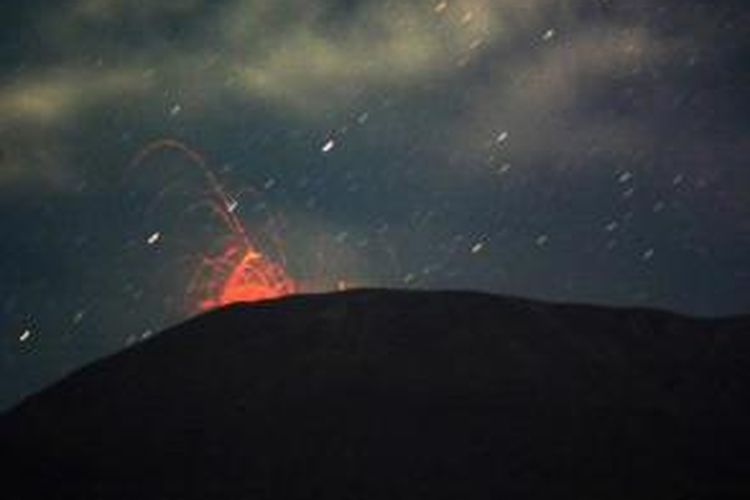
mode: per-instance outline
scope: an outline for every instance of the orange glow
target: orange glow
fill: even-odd
[[[295,283],[287,274],[284,268],[268,259],[253,249],[240,246],[229,246],[218,258],[205,260],[203,264],[209,270],[202,286],[207,291],[199,305],[199,309],[204,311],[238,302],[251,302],[277,298],[296,293],[297,287]]]
[[[296,282],[288,275],[278,235],[272,234],[276,259],[270,258],[253,239],[236,213],[238,202],[226,192],[202,156],[181,142],[170,139],[162,139],[149,144],[137,154],[131,165],[138,166],[149,156],[160,150],[174,150],[180,152],[201,170],[210,189],[208,205],[228,232],[221,250],[208,253],[201,261],[195,272],[188,288],[189,309],[200,312],[238,302],[251,302],[277,298],[296,293],[298,289]],[[245,189],[242,194],[259,195],[255,190]],[[270,222],[276,222],[269,213]]]

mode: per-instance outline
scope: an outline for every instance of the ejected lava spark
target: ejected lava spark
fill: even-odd
[[[222,306],[237,302],[249,302],[275,298],[295,293],[298,286],[285,270],[283,254],[277,250],[278,262],[263,251],[237,213],[238,201],[229,195],[202,155],[181,142],[170,139],[161,139],[148,144],[134,158],[131,167],[135,169],[158,151],[171,150],[179,152],[201,171],[209,189],[208,202],[228,236],[219,251],[208,250],[201,259],[188,288],[188,295],[194,308],[200,311]],[[161,232],[155,232],[146,239],[149,245],[155,245],[161,238]],[[244,191],[254,193],[249,188]]]

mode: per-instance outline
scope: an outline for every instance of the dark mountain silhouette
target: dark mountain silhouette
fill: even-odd
[[[84,368],[2,416],[0,430],[4,491],[17,492],[9,498],[147,499],[557,499],[689,499],[750,498],[750,317],[704,321],[657,311],[548,304],[473,293],[364,290],[233,306],[203,315],[114,356]]]

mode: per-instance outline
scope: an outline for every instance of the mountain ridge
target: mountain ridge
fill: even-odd
[[[294,296],[275,301],[230,306],[189,320],[125,351],[93,363],[0,416],[0,438],[8,444],[12,475],[20,486],[33,485],[22,498],[37,498],[49,492],[41,481],[73,496],[161,498],[491,498],[504,495],[523,498],[702,498],[749,493],[748,391],[750,384],[750,317],[715,319],[691,318],[663,311],[547,303],[472,292],[420,292],[370,289],[328,294]]]

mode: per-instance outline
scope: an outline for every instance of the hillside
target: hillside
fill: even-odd
[[[6,491],[17,491],[15,498],[248,499],[280,498],[305,499],[485,499],[507,498],[646,499],[741,498],[750,494],[750,317],[709,320],[689,318],[658,311],[550,304],[475,293],[362,290],[232,306],[197,317],[114,356],[89,365],[1,416],[0,427]]]

